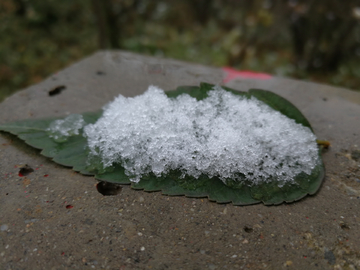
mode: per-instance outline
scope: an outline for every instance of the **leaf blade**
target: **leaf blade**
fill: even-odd
[[[131,184],[133,189],[141,189],[147,191],[160,191],[164,194],[173,196],[182,195],[189,197],[206,197],[210,200],[219,203],[227,203],[231,202],[235,205],[248,205],[262,202],[266,205],[275,205],[285,202],[292,202],[300,199],[309,194],[315,194],[321,186],[325,171],[319,150],[319,163],[314,169],[310,176],[298,175],[295,180],[296,184],[280,186],[275,183],[268,183],[257,185],[246,184],[226,185],[219,179],[215,177],[210,179],[203,175],[198,179],[189,177],[181,178],[181,173],[177,171],[171,172],[168,176],[158,177],[151,175],[143,177],[139,183],[132,183],[121,165],[116,164],[111,168],[105,169],[99,164],[91,165],[88,158],[89,152],[86,139],[81,134],[70,137],[66,142],[56,142],[50,138],[47,129],[52,121],[59,118],[49,118],[36,120],[26,120],[0,125],[0,130],[16,135],[35,148],[42,149],[41,154],[47,157],[53,158],[53,161],[64,166],[68,166],[85,175],[94,175],[96,179],[119,184]],[[242,92],[226,87],[222,87],[228,92],[248,98],[254,97],[262,101],[271,107],[302,125],[308,127],[312,130],[310,123],[294,105],[285,99],[271,92],[259,89],[252,89],[247,92]],[[215,85],[201,83],[200,86],[182,86],[173,91],[165,92],[171,99],[183,94],[188,94],[198,100],[206,98]],[[101,111],[81,114],[87,124],[95,123],[102,115]]]

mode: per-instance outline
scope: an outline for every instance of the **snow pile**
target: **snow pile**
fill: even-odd
[[[76,114],[72,114],[70,115],[64,119],[56,120],[52,122],[47,130],[49,134],[55,141],[59,142],[63,142],[67,140],[69,136],[78,135],[79,135],[79,132],[84,126],[86,124],[82,116],[83,115]]]
[[[216,176],[225,182],[227,178],[240,181],[245,178],[256,184],[276,177],[281,183],[293,181],[294,177],[302,171],[309,175],[318,162],[318,150],[314,134],[307,128],[286,117],[255,98],[248,99],[228,92],[216,86],[206,99],[199,101],[185,94],[181,95],[174,99],[166,96],[162,90],[151,85],[143,95],[132,98],[127,98],[120,95],[115,100],[104,107],[103,115],[96,123],[85,126],[84,134],[87,138],[91,154],[100,157],[105,167],[118,163],[124,167],[127,174],[133,182],[138,182],[142,175],[152,172],[157,176],[165,174],[170,170],[181,169],[183,176],[188,175],[198,178],[202,173],[211,177]]]

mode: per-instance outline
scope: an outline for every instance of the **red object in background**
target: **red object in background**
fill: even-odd
[[[66,205],[66,209],[72,209],[73,207],[73,206],[69,204],[70,205]]]
[[[223,67],[222,69],[226,74],[225,78],[223,79],[223,83],[227,83],[233,80],[238,78],[243,79],[254,79],[265,80],[270,79],[273,77],[271,75],[264,73],[259,73],[251,71],[241,71],[234,69],[230,67]]]

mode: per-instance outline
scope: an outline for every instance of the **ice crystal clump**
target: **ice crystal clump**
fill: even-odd
[[[79,135],[79,131],[84,127],[85,123],[84,119],[83,119],[82,115],[76,114],[72,114],[67,117],[63,119],[53,121],[47,130],[51,138],[58,142],[63,142],[67,140],[69,136],[78,135]]]
[[[176,98],[168,98],[162,90],[151,85],[143,95],[132,98],[127,98],[120,95],[104,108],[103,116],[94,124],[87,125],[84,129],[84,133],[87,138],[91,154],[100,157],[105,167],[118,163],[124,167],[126,173],[133,182],[138,182],[142,175],[152,172],[158,177],[174,169],[181,169],[183,176],[188,175],[198,178],[202,173],[211,177],[216,176],[225,182],[229,179],[241,181],[245,179],[257,184],[272,179],[277,179],[280,183],[291,182],[298,173],[303,172],[309,175],[318,162],[318,150],[315,137],[309,128],[303,126],[274,110],[264,103],[254,98],[247,98],[230,93],[217,86],[208,93],[208,97],[200,101],[185,94],[181,95]]]

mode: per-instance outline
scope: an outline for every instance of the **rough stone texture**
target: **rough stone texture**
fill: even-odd
[[[226,85],[245,92],[250,88],[260,88],[270,90],[283,96],[295,104],[310,121],[319,139],[325,139],[331,141],[331,147],[323,156],[327,171],[325,180],[319,192],[295,203],[269,207],[260,204],[238,208],[230,204],[217,204],[204,199],[162,196],[160,192],[152,193],[133,190],[126,185],[118,196],[102,196],[95,188],[97,181],[92,177],[83,176],[53,162],[15,137],[6,133],[0,133],[0,268],[5,269],[349,269],[360,269],[360,160],[353,159],[360,147],[360,93],[328,86],[274,77],[268,80],[253,80],[235,79]],[[52,76],[40,84],[32,86],[6,99],[0,106],[0,123],[22,119],[48,117],[97,110],[120,93],[130,97],[140,94],[152,83],[170,91],[180,85],[196,85],[200,82],[221,83],[225,76],[222,70],[178,61],[141,56],[123,52],[109,52],[104,50]],[[35,171],[21,178],[18,174],[21,166],[26,164]],[[67,87],[58,94],[50,96],[48,92],[59,86]]]

